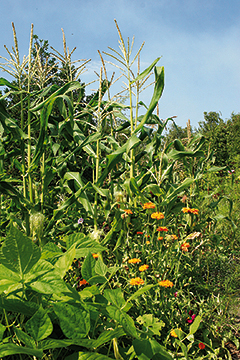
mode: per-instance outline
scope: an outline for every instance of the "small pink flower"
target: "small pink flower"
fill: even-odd
[[[175,292],[174,295],[175,299],[177,297],[178,293],[179,292]]]

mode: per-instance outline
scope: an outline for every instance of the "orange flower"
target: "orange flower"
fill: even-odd
[[[163,226],[161,226],[157,228],[157,231],[165,231],[165,232],[169,231],[167,227]]]
[[[124,209],[125,213],[128,214],[133,214],[133,212],[129,209]]]
[[[149,243],[150,245],[150,241],[146,241],[147,246]]]
[[[139,271],[141,272],[147,270],[149,267],[149,265],[143,265],[139,267]]]
[[[183,209],[182,207],[182,212],[185,213],[191,213],[197,215],[198,215],[199,211],[198,209],[192,208],[194,209],[184,207]]]
[[[159,235],[158,240],[163,240],[163,238],[164,237],[160,236]]]
[[[170,335],[173,337],[177,338],[178,337],[174,329],[170,331]]]
[[[198,209],[193,208],[192,210],[191,208],[191,212],[194,214],[198,215],[199,211]]]
[[[173,234],[174,235],[171,235],[172,240],[177,240],[179,238],[177,236]]]
[[[186,242],[183,243],[183,245],[182,243],[180,247],[182,251],[188,252],[188,248],[190,247],[190,244]]]
[[[142,235],[144,233],[140,231],[139,232],[138,230],[137,235]]]
[[[133,277],[130,281],[130,285],[143,285],[144,284],[144,280],[138,277],[134,278]]]
[[[143,207],[142,205],[143,209],[154,209],[155,208],[155,204],[151,203],[153,202],[147,202],[149,203],[144,203]]]
[[[160,212],[156,212],[151,214],[151,218],[159,220],[164,218],[164,214]]]
[[[170,332],[170,335],[173,337],[177,338],[178,337],[174,329],[173,328]],[[182,331],[182,329],[180,328],[176,329]]]
[[[173,287],[173,283],[171,281],[167,280],[163,280],[163,281],[158,282],[159,285],[166,288],[169,287]]]
[[[79,286],[87,285],[89,283],[84,279],[80,281],[79,282]]]
[[[128,262],[128,263],[133,264],[139,263],[142,261],[140,259],[134,258],[133,259],[129,259]]]
[[[198,345],[200,350],[203,350],[205,348],[205,344],[201,342],[200,341],[199,345]]]
[[[94,259],[95,257],[95,259],[99,257],[99,255],[97,253],[93,253],[92,255]]]

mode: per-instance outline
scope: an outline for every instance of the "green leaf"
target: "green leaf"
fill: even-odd
[[[31,288],[31,289],[40,293],[47,294],[69,293],[69,289],[65,283],[56,273],[52,272],[51,272],[38,277],[33,281],[32,281],[26,285]]]
[[[83,305],[79,303],[75,305],[71,305],[68,303],[63,303],[57,302],[59,303],[54,303],[53,307],[55,312],[59,319],[61,328],[66,337],[74,339],[86,337],[90,329],[90,316],[89,312]]]
[[[85,185],[82,180],[79,173],[77,172],[67,172],[64,177],[64,179],[69,180],[74,180],[75,184],[76,184],[78,189],[80,189],[84,188]],[[93,209],[86,192],[84,190],[79,198],[78,198],[86,210],[88,212],[93,213]]]
[[[0,323],[0,341],[2,341],[4,333],[6,329],[6,325],[5,327],[4,325]]]
[[[87,281],[91,278],[96,275],[95,268],[96,261],[93,257],[91,253],[88,250],[88,254],[83,263],[81,270],[82,277]]]
[[[150,333],[152,333],[159,336],[161,335],[160,332],[165,325],[165,323],[157,318],[154,317],[153,314],[144,314],[143,316],[139,316],[137,319],[138,323],[140,324],[144,324],[144,326],[148,328],[148,332],[150,329]]]
[[[100,256],[96,262],[95,266],[95,270],[96,274],[103,276],[105,276],[108,271],[108,268],[104,263],[101,257]]]
[[[159,58],[155,59],[153,63],[146,69],[140,74],[132,81],[131,80],[131,84],[135,83],[137,81],[144,79],[152,70],[156,64],[160,59],[162,57],[157,57]]]
[[[31,348],[36,348],[35,342],[33,338],[31,337],[26,333],[18,328],[14,326],[14,331],[17,336],[18,340],[25,344],[27,346]]]
[[[198,315],[195,319],[194,321],[191,325],[189,330],[189,334],[193,334],[198,330],[201,320],[201,316]]]
[[[78,244],[82,244],[80,243],[85,240],[82,240],[85,238],[85,234],[81,233],[74,233],[76,234],[72,234],[64,237],[64,241],[66,241],[66,243],[67,249],[71,249],[70,248],[73,244],[77,244],[78,241]]]
[[[0,253],[0,262],[6,267],[12,271],[18,273],[22,277],[30,271],[33,266],[37,263],[41,256],[41,252],[39,248],[34,244],[32,240],[31,240],[20,231],[12,226],[1,248]]]
[[[121,289],[119,288],[115,288],[117,289],[106,289],[104,292],[104,296],[108,301],[110,304],[114,305],[118,308],[120,309],[124,306],[126,302],[124,298],[124,295]]]
[[[199,150],[200,151],[184,151],[172,150],[168,153],[168,157],[174,160],[183,160],[187,157],[205,157],[205,156],[204,152]]]
[[[73,247],[62,255],[57,261],[54,265],[55,270],[61,278],[63,278],[73,262],[76,252],[75,247]]]
[[[95,353],[89,352],[82,352],[82,351],[78,353],[78,357],[77,360],[114,360],[114,359],[104,355],[94,352]]]
[[[0,347],[0,357],[3,357],[11,355],[20,354],[25,354],[34,356],[40,358],[42,358],[43,354],[43,350],[41,349],[34,349],[26,347],[19,346],[11,343],[7,343],[5,344],[1,344]]]
[[[144,191],[150,192],[151,191],[155,196],[159,196],[158,197],[163,195],[164,193],[163,191],[158,185],[154,184],[150,184],[146,186],[143,190]]]
[[[218,172],[222,170],[226,169],[226,166],[223,167],[213,166],[211,168],[207,169],[207,172]]]
[[[19,299],[13,298],[7,298],[3,296],[1,296],[0,305],[0,309],[4,309],[8,312],[13,312],[22,314],[28,316],[26,317],[30,317],[38,310],[39,306],[37,303],[30,301],[26,301],[28,302]],[[40,301],[40,295],[38,299],[36,300]]]
[[[100,275],[96,275],[88,279],[89,284],[92,285],[96,284],[100,283],[98,284],[103,284],[107,282],[108,281],[106,277]]]
[[[147,121],[150,116],[154,110],[162,94],[164,87],[164,67],[156,67],[154,68],[155,76],[155,84],[154,91],[150,104],[146,113],[139,124],[134,131],[134,133],[137,133]]]
[[[0,80],[0,86],[6,86],[10,88],[15,90],[19,90],[20,89],[16,86],[15,86],[9,82],[9,81],[4,78],[1,77]]]
[[[158,355],[160,355],[159,359],[164,360],[173,360],[173,358],[162,345],[159,344],[156,340],[152,339],[148,339],[140,340],[137,339],[133,340],[133,346],[138,360],[143,360],[152,359],[154,355],[160,354]]]
[[[32,336],[35,341],[39,341],[44,339],[46,338],[52,333],[53,327],[52,323],[46,311],[40,306],[38,310],[26,323],[26,331]]]
[[[14,284],[18,284],[21,280],[21,279],[20,275],[12,271],[9,271],[4,265],[0,264],[0,293],[7,290],[10,286]]]
[[[85,236],[84,238],[78,234],[73,234],[69,236],[69,241],[68,239],[69,245],[72,241],[76,245],[71,245],[76,247],[76,258],[87,256],[89,252],[93,253],[97,253],[106,250],[107,248],[98,243],[95,239],[94,241],[90,236]],[[75,241],[76,239],[76,243]]]
[[[127,301],[129,302],[136,299],[137,298],[144,293],[148,291],[153,287],[156,285],[147,285],[137,290],[134,294],[129,297]]]
[[[115,306],[111,305],[108,305],[106,308],[107,312],[108,312],[111,319],[115,320],[118,324],[122,326],[126,333],[135,338],[138,338],[137,330],[136,330],[133,319],[126,313],[123,311],[122,311]]]

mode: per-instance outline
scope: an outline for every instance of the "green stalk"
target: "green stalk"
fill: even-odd
[[[98,101],[97,120],[97,125],[98,131],[100,130],[101,122],[101,106],[102,94],[101,96],[102,90],[102,66],[100,70],[99,85],[99,97]],[[99,139],[97,140],[96,155],[96,163],[95,176],[94,183],[97,183],[99,178],[99,170],[100,156],[100,152]],[[97,210],[98,194],[99,193],[95,192],[94,211],[94,230],[97,230]]]
[[[97,144],[96,159],[96,168],[95,179],[95,183],[97,183],[99,176],[99,140],[97,140]],[[95,192],[94,210],[94,230],[97,230],[97,206],[98,198],[98,194],[99,193]]]
[[[128,84],[129,94],[130,112],[130,117],[131,131],[131,135],[132,135],[134,130],[133,115],[132,98],[132,94],[131,81],[130,77],[129,64],[128,65]],[[130,152],[130,178],[133,178],[134,176],[134,149],[131,149]]]
[[[28,125],[28,177],[29,185],[28,183],[29,189],[29,196],[30,202],[33,202],[33,191],[32,180],[32,176],[30,172],[31,158],[31,122],[30,103],[30,91],[31,71],[31,55],[32,51],[33,33],[33,23],[31,27],[30,43],[29,50],[28,69],[28,123],[27,121]]]

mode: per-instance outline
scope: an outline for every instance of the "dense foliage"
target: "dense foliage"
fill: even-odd
[[[14,83],[1,77],[0,84],[7,89],[0,99],[0,132],[1,136],[0,165],[0,225],[1,237],[0,260],[0,357],[10,359],[82,359],[95,360],[122,359],[126,360],[141,359],[229,359],[230,354],[226,344],[230,340],[238,346],[237,331],[231,317],[230,299],[235,297],[239,288],[238,231],[239,216],[237,211],[239,186],[237,142],[235,155],[230,143],[230,125],[224,123],[216,113],[206,114],[200,131],[191,132],[190,122],[180,137],[173,132],[178,130],[172,117],[164,121],[159,118],[157,108],[164,86],[164,68],[158,65],[159,57],[144,71],[140,72],[140,49],[132,56],[133,43],[125,42],[116,22],[121,51],[110,48],[109,53],[99,54],[103,65],[98,75],[98,90],[86,97],[85,84],[81,83],[79,76],[86,63],[77,66],[72,60],[63,32],[64,55],[53,49],[54,55],[49,53],[48,43],[40,40],[31,32],[29,54],[21,64],[15,28],[13,53],[7,49],[9,57],[1,67],[14,75]],[[109,80],[104,56],[111,58],[126,83],[126,93],[111,95],[113,76]],[[152,99],[148,107],[141,100],[141,93],[154,74]],[[218,130],[228,147],[227,156],[220,150],[220,144],[215,139]],[[239,115],[232,115],[231,122],[238,127]],[[164,131],[171,122],[174,126],[166,138]],[[137,60],[137,74],[132,70]]]

